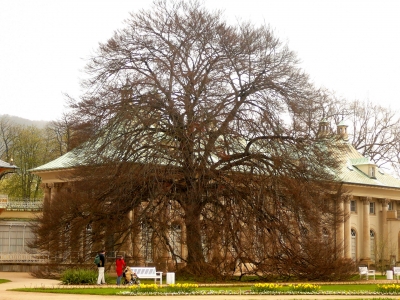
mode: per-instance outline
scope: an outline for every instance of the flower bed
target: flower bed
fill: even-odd
[[[239,290],[231,291],[233,290],[198,290],[198,284],[182,284],[172,284],[165,288],[160,288],[155,284],[135,286],[131,286],[130,291],[125,291],[117,293],[119,295],[162,295],[166,296],[171,295],[244,295],[242,294],[251,295],[361,295],[400,295],[400,285],[391,284],[389,285],[378,285],[375,291],[321,291],[321,286],[309,283],[291,284],[286,287],[284,285],[272,283],[257,283],[249,289]]]
[[[381,293],[384,294],[400,294],[400,285],[394,284],[389,284],[385,285],[378,285],[376,290]]]

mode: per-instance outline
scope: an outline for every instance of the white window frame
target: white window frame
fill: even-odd
[[[357,204],[356,200],[351,200],[350,203],[350,211],[356,213],[357,211]]]
[[[370,177],[375,178],[376,177],[375,172],[375,168],[376,167],[372,166],[369,168],[370,172]]]
[[[370,202],[369,209],[369,213],[371,214],[375,214],[376,209],[375,202]]]

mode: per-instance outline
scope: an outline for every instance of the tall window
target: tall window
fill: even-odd
[[[389,202],[388,205],[388,210],[391,211],[393,210],[393,202]]]
[[[375,202],[370,202],[370,214],[375,214]]]
[[[174,258],[178,263],[181,262],[182,251],[181,248],[181,225],[179,224],[174,223],[171,225],[170,236],[170,243],[172,247],[173,251],[173,256]]]
[[[351,257],[355,262],[356,260],[356,246],[357,242],[356,237],[356,231],[353,229],[351,229]]]
[[[90,223],[86,226],[85,234],[84,245],[84,253],[91,253],[92,251],[92,227]]]
[[[32,233],[30,228],[24,224],[5,224],[0,226],[0,253],[25,253],[29,251],[27,244],[34,239],[34,235]]]
[[[350,208],[351,212],[357,212],[356,202],[355,200],[351,200],[350,203]]]
[[[153,262],[153,246],[152,242],[153,232],[153,228],[148,223],[144,222],[143,222],[141,228],[142,226],[142,230],[141,232],[142,236],[141,243],[141,250],[142,256],[147,264]]]
[[[370,230],[370,256],[371,260],[375,262],[375,247],[376,249],[375,240],[375,232],[372,230]]]

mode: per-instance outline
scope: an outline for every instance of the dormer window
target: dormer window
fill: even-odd
[[[355,167],[362,172],[367,176],[372,179],[376,179],[376,175],[378,171],[378,169],[376,165],[368,158],[364,157],[359,157],[361,158],[351,159],[350,160],[350,164],[354,167]]]
[[[375,173],[375,166],[370,166],[369,171],[369,176],[372,178],[376,178]]]

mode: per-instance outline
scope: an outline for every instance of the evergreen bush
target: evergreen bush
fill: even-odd
[[[94,284],[97,282],[98,274],[96,270],[82,269],[68,269],[63,272],[61,276],[61,280],[63,284],[77,285],[84,284]]]

